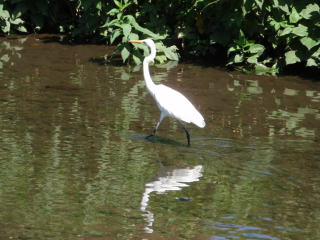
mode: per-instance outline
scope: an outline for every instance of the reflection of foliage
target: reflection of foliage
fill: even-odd
[[[138,65],[130,73],[127,67],[116,67],[108,65],[90,67],[81,61],[80,54],[71,53],[76,61],[65,61],[65,67],[77,65],[75,69],[63,71],[61,82],[77,86],[73,89],[63,88],[43,88],[48,80],[54,85],[58,80],[52,76],[51,80],[44,78],[40,81],[26,81],[14,78],[13,72],[4,69],[0,89],[1,93],[0,116],[1,130],[0,147],[0,220],[1,224],[0,234],[5,239],[82,239],[99,238],[140,239],[146,222],[140,210],[141,199],[146,183],[154,180],[158,171],[161,177],[163,165],[171,169],[189,167],[200,164],[204,166],[203,178],[180,191],[160,195],[152,194],[149,208],[154,212],[154,235],[147,236],[165,239],[203,239],[205,235],[211,236],[216,233],[242,239],[244,231],[235,227],[250,226],[259,227],[262,234],[273,234],[282,239],[286,239],[307,234],[312,239],[317,238],[319,213],[318,201],[319,184],[316,185],[319,173],[315,167],[318,160],[318,142],[315,148],[307,142],[293,142],[270,137],[265,141],[259,137],[236,139],[217,139],[209,136],[217,133],[215,126],[203,133],[206,137],[199,137],[195,143],[197,147],[188,149],[167,144],[146,142],[140,134],[148,133],[155,119],[150,115],[152,110],[157,111],[146,91]],[[266,93],[261,99],[271,96],[270,92],[256,80],[245,80],[244,84],[239,80],[234,87],[243,96],[251,94],[253,101],[242,101],[242,106],[250,102],[261,108],[254,94]],[[161,80],[178,73],[169,69],[174,66],[168,64],[156,70],[155,79]],[[230,105],[231,119],[239,119],[239,115],[232,113],[237,104],[230,96],[226,105]],[[217,87],[222,95],[229,96],[225,89],[227,75],[216,79],[225,85]],[[311,100],[319,100],[319,92],[312,88],[307,94]],[[232,231],[224,231],[217,223],[234,223]],[[36,58],[32,68],[48,68],[48,64],[41,65]],[[316,114],[319,121],[319,110],[303,109],[306,114]],[[198,68],[186,67],[184,74],[188,76]],[[291,228],[299,228],[303,223],[305,227],[303,232],[292,232]],[[221,97],[213,94],[209,96],[212,103]],[[282,122],[285,117],[278,114],[278,122]],[[188,202],[177,201],[184,198],[192,200]],[[14,90],[6,87],[15,83]],[[250,109],[250,113],[253,117],[255,112]],[[291,109],[292,105],[288,105],[285,109]],[[256,230],[251,227],[250,234]],[[18,66],[15,71],[22,71]]]
[[[19,58],[21,58],[21,54],[18,52],[20,51],[24,48],[20,46],[26,39],[24,38],[22,38],[20,39],[19,40],[20,45],[13,45],[9,42],[11,41],[2,41],[0,44],[0,55],[1,53],[0,62],[0,69],[3,68],[3,64],[6,63],[15,64],[12,62],[10,62],[11,57],[15,56]]]
[[[298,97],[298,95],[307,97],[310,102],[318,103],[320,98],[320,92],[315,90],[307,90],[303,93],[298,90],[286,88],[283,91],[281,88],[281,97],[274,99],[274,95],[278,94],[274,88],[271,93],[273,94],[262,97],[265,93],[260,81],[256,80],[246,80],[241,83],[239,81],[235,81],[227,86],[228,91],[235,97],[237,102],[236,113],[237,115],[241,112],[246,114],[248,105],[252,104],[258,99],[265,99],[262,101],[268,104],[273,104],[278,107],[272,110],[264,109],[264,107],[257,104],[252,105],[259,114],[250,115],[252,119],[258,119],[261,112],[258,111],[265,111],[266,116],[262,116],[268,121],[266,126],[270,136],[276,135],[285,136],[297,136],[305,138],[317,138],[317,129],[303,124],[303,123],[308,117],[312,116],[315,120],[315,121],[320,120],[320,112],[317,108],[316,105],[312,107],[308,104],[305,106],[301,106],[294,111],[289,111],[287,106],[281,106],[281,99],[286,96],[289,97]],[[239,123],[239,132],[246,132]],[[274,124],[274,122],[278,123],[276,129]],[[250,126],[250,128],[254,128],[254,126]],[[239,122],[241,122],[240,118]]]

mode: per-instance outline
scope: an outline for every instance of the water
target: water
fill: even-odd
[[[151,67],[154,80],[175,88],[187,95],[205,117],[207,125],[204,129],[189,125],[191,137],[191,147],[187,147],[185,134],[175,121],[166,119],[161,125],[157,137],[149,141],[144,139],[153,129],[159,117],[159,113],[153,100],[147,93],[142,76],[141,68],[124,66],[117,61],[106,65],[103,56],[112,52],[108,47],[92,45],[69,45],[58,37],[47,35],[36,36],[1,38],[0,75],[0,239],[195,239],[319,239],[320,205],[320,86],[319,82],[293,77],[273,77],[248,75],[195,65],[171,63]]]

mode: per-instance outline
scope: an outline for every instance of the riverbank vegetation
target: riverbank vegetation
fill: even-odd
[[[41,0],[30,1],[25,0],[13,0],[0,2],[0,28],[3,35],[18,33],[50,32],[67,34],[72,41],[80,41],[106,43],[110,45],[117,45],[117,50],[121,55],[124,62],[133,61],[139,65],[144,52],[148,51],[145,46],[127,44],[128,40],[148,38],[152,38],[157,41],[158,52],[157,61],[162,62],[184,58],[190,58],[205,59],[208,63],[222,65],[247,72],[252,72],[276,74],[284,71],[290,67],[298,65],[299,67],[320,70],[320,5],[318,0],[195,0],[160,1],[144,0]]]

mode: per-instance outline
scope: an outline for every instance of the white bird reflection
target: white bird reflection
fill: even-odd
[[[154,192],[158,194],[163,194],[168,191],[178,191],[185,187],[190,186],[186,183],[189,183],[198,181],[202,175],[203,167],[202,165],[197,165],[197,166],[180,169],[172,169],[162,172],[161,170],[161,176],[156,179],[156,180],[146,184],[144,193],[142,198],[140,210],[145,213],[143,215],[147,222],[145,229],[146,233],[152,233],[153,231],[152,227],[154,220],[154,214],[149,210],[147,210],[149,203],[151,193]]]

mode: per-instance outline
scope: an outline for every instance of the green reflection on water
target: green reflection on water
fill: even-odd
[[[195,99],[205,99],[202,108],[206,116],[216,115],[212,119],[208,116],[208,125],[204,131],[191,127],[192,137],[192,147],[188,148],[183,145],[185,137],[174,122],[168,121],[162,126],[158,138],[148,142],[143,138],[154,126],[159,114],[152,99],[147,93],[141,75],[141,69],[106,65],[98,65],[89,62],[90,57],[101,54],[101,48],[94,46],[68,50],[62,59],[57,55],[48,55],[39,62],[28,63],[28,58],[35,59],[41,53],[51,53],[50,44],[38,51],[26,52],[34,42],[29,39],[22,43],[21,58],[10,58],[16,68],[3,68],[0,85],[0,123],[1,127],[0,150],[0,233],[3,238],[61,239],[204,239],[215,236],[244,238],[251,236],[279,239],[314,239],[319,236],[318,223],[320,218],[319,205],[319,142],[319,111],[316,104],[317,90],[296,90],[294,85],[286,88],[269,85],[260,79],[252,80],[233,76],[227,81],[229,75],[224,73],[220,79],[215,71],[187,65],[152,66],[157,82],[168,82],[174,85],[183,80],[183,86],[196,86],[192,74],[206,72],[209,76],[200,76],[205,85],[200,90],[195,87],[191,91],[197,93]],[[225,104],[213,105],[223,99]],[[292,104],[298,98],[299,106]],[[51,70],[52,64],[57,70]],[[66,46],[53,45],[57,48]]]

